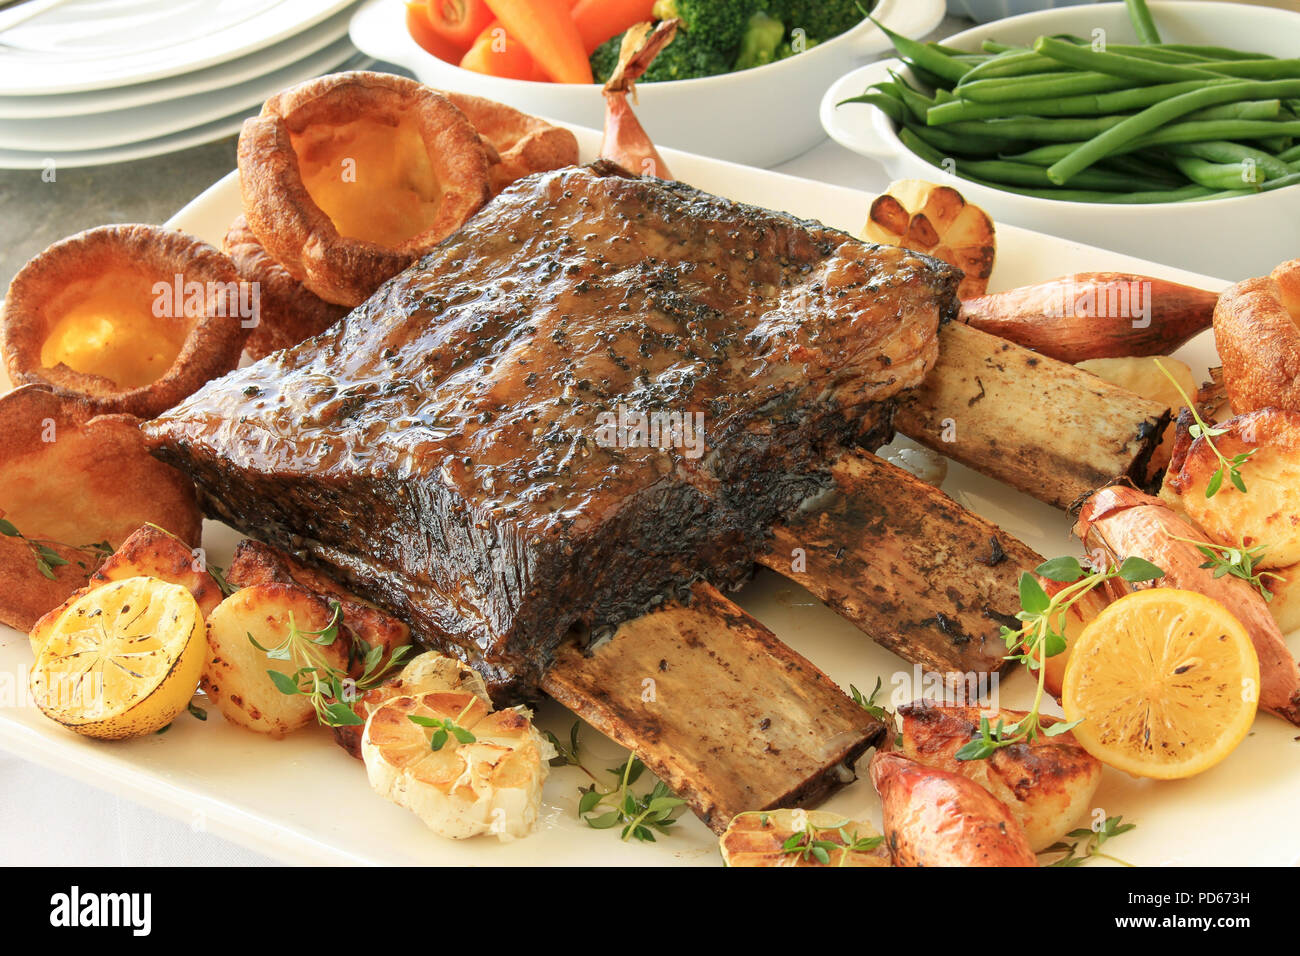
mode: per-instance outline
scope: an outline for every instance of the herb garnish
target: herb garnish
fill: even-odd
[[[868,852],[880,846],[885,839],[882,835],[860,837],[855,830],[851,835],[842,827],[838,828],[837,832],[842,842],[838,843],[832,840],[818,839],[817,832],[809,821],[802,830],[795,831],[783,842],[782,851],[786,855],[797,854],[802,861],[814,860],[823,865],[830,865],[832,853],[839,851],[840,855],[837,866],[843,866],[850,853],[857,852]]]
[[[12,522],[0,517],[0,535],[19,539],[25,542],[35,561],[38,571],[49,580],[55,579],[54,568],[75,563],[63,557],[54,550],[55,546],[82,553],[88,560],[93,558],[96,566],[105,558],[113,553],[113,546],[106,541],[77,546],[49,539],[30,538],[22,534]],[[78,559],[75,565],[89,571],[90,565]]]
[[[865,697],[857,687],[850,683],[850,696],[854,702],[877,719],[891,726],[894,724],[894,715],[884,707],[875,703],[876,699],[882,688],[882,680],[878,677],[874,688],[870,696]]]
[[[1223,455],[1212,439],[1227,433],[1229,429],[1208,425],[1197,410],[1194,403],[1160,361],[1155,359],[1156,366],[1173,385],[1178,392],[1196,422],[1187,429],[1193,439],[1203,439],[1219,462],[1219,466],[1212,475],[1205,489],[1205,498],[1212,498],[1221,488],[1226,475],[1234,486],[1242,493],[1246,493],[1247,489],[1239,468],[1255,453],[1256,449],[1237,454],[1230,459]]]
[[[1041,720],[1040,709],[1045,690],[1046,659],[1063,652],[1067,645],[1064,632],[1067,612],[1083,596],[1109,580],[1118,578],[1130,584],[1154,580],[1164,575],[1164,571],[1142,558],[1128,557],[1117,567],[1112,565],[1103,571],[1087,571],[1077,558],[1066,556],[1052,559],[1038,566],[1033,573],[1023,571],[1018,579],[1022,610],[1015,616],[1024,624],[1018,630],[1003,626],[1000,633],[1011,652],[1004,659],[1023,663],[1030,672],[1038,672],[1038,682],[1032,710],[1020,720],[1008,726],[1000,718],[994,727],[987,717],[981,717],[978,736],[957,751],[955,756],[960,760],[986,759],[1001,748],[1036,739],[1040,735],[1054,737],[1072,729],[1080,723],[1060,721],[1044,727]],[[1067,585],[1050,598],[1035,575]]]
[[[663,781],[657,782],[652,790],[638,797],[630,789],[646,768],[640,759],[631,754],[625,763],[608,771],[620,779],[619,786],[609,791],[600,791],[594,782],[590,788],[580,788],[579,815],[594,829],[608,829],[622,824],[621,839],[627,840],[630,836],[644,842],[656,842],[653,830],[666,835],[676,821],[672,816],[686,801],[674,796]],[[590,815],[596,810],[607,805],[613,808],[596,816]]]
[[[1101,827],[1095,831],[1089,828],[1082,828],[1070,831],[1067,836],[1081,842],[1074,843],[1058,842],[1045,849],[1043,853],[1065,853],[1062,857],[1047,865],[1051,867],[1073,867],[1081,865],[1092,857],[1104,858],[1127,867],[1133,867],[1131,863],[1100,851],[1101,846],[1109,839],[1134,829],[1136,824],[1121,824],[1122,816],[1116,815],[1105,819]]]
[[[1274,595],[1264,584],[1264,577],[1283,580],[1282,576],[1268,571],[1257,571],[1256,567],[1266,554],[1267,546],[1262,544],[1248,548],[1225,546],[1169,535],[1171,539],[1193,545],[1207,560],[1198,567],[1205,569],[1214,569],[1213,578],[1219,578],[1228,575],[1241,579],[1258,590],[1265,601],[1271,601]]]
[[[338,602],[331,602],[333,614],[327,627],[315,631],[298,629],[292,611],[289,616],[290,630],[284,641],[273,648],[265,648],[248,632],[248,640],[271,659],[289,661],[300,665],[292,675],[269,668],[267,672],[277,689],[286,696],[301,695],[309,697],[320,723],[326,726],[358,726],[364,723],[348,703],[356,694],[377,686],[409,653],[411,644],[393,650],[385,663],[383,645],[371,646],[357,635],[353,639],[360,649],[364,663],[362,676],[354,681],[326,660],[318,648],[333,644],[337,638],[343,610]]]
[[[419,726],[433,730],[430,739],[431,750],[440,751],[450,738],[454,737],[461,744],[474,743],[477,739],[474,734],[459,724],[478,700],[477,696],[471,696],[470,700],[456,718],[439,718],[413,714],[408,715],[408,719]]]

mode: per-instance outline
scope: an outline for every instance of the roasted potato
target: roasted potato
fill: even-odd
[[[1276,570],[1263,580],[1273,597],[1268,603],[1268,608],[1282,633],[1287,634],[1300,629],[1300,565],[1294,565]]]
[[[50,628],[67,607],[84,594],[110,582],[133,577],[149,577],[185,587],[191,592],[205,620],[222,600],[221,590],[210,574],[195,567],[196,560],[192,549],[177,537],[154,526],[145,525],[129,537],[92,575],[88,584],[79,589],[62,604],[41,617],[30,631],[29,637],[34,653],[39,653]]]
[[[282,694],[268,675],[268,669],[291,674],[303,666],[303,660],[274,660],[251,643],[250,636],[268,650],[283,644],[293,625],[303,632],[324,630],[330,623],[334,612],[323,599],[294,584],[267,583],[241,589],[223,601],[207,619],[208,656],[200,686],[228,721],[252,731],[278,738],[310,724],[315,718],[313,706],[306,696]],[[334,669],[345,670],[348,662],[347,639],[341,636],[329,645],[312,645]]]
[[[0,621],[25,632],[43,615],[86,584],[99,556],[82,546],[103,542],[115,549],[145,523],[155,523],[189,543],[198,543],[202,523],[190,479],[149,455],[134,418],[123,415],[96,415],[90,405],[77,399],[58,396],[40,385],[27,385],[0,397],[0,515],[28,539],[39,539],[67,562],[43,574],[26,539],[0,535]]]
[[[993,723],[1002,718],[1008,727],[1026,716],[1023,712],[1005,710],[986,714],[974,706],[941,706],[922,700],[898,708],[902,723],[902,745],[899,752],[920,763],[964,776],[981,785],[1007,808],[1023,830],[1033,852],[1041,852],[1065,836],[1088,810],[1101,778],[1102,764],[1085,751],[1069,732],[1053,737],[1042,736],[1031,742],[1000,749],[987,759],[962,761],[955,757],[958,750],[978,735],[981,715],[988,716]],[[1056,722],[1053,718],[1041,718],[1046,726]]]
[[[1193,421],[1188,414],[1180,419],[1178,443],[1162,489],[1162,496],[1190,519],[1215,543],[1245,547],[1264,546],[1265,550],[1257,568],[1279,569],[1300,563],[1300,412],[1265,409],[1235,417],[1218,425],[1228,431],[1213,438],[1214,446],[1227,458],[1249,451],[1250,457],[1239,469],[1248,492],[1243,493],[1225,477],[1218,492],[1207,498],[1205,492],[1220,464],[1205,438],[1192,440],[1188,430]]]
[[[1189,366],[1179,360],[1163,356],[1158,358],[1134,356],[1130,357],[1090,359],[1076,363],[1077,367],[1146,398],[1167,406],[1175,411],[1187,404],[1182,395],[1195,402],[1198,394],[1197,384]],[[1161,442],[1151,457],[1148,474],[1154,477],[1158,471],[1166,467],[1170,460],[1176,435],[1176,425],[1172,422],[1166,429]],[[1157,359],[1175,380],[1177,387],[1156,366]]]
[[[246,538],[238,546],[226,573],[228,583],[239,588],[271,583],[294,583],[328,601],[333,600],[340,602],[344,627],[350,635],[360,638],[369,646],[384,646],[386,661],[394,649],[410,643],[410,629],[406,624],[369,602],[352,593],[325,575],[307,566],[279,548]],[[349,670],[351,676],[360,677],[363,656],[353,653]]]

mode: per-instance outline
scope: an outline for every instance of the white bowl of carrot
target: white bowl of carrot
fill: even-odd
[[[654,0],[454,0],[371,0],[357,11],[351,25],[351,40],[366,54],[407,69],[426,85],[487,97],[544,117],[593,128],[603,126],[604,100],[588,59],[600,44],[651,16]],[[833,80],[855,67],[890,53],[888,38],[867,19],[841,34],[766,65],[699,78],[642,83],[637,86],[639,119],[656,144],[750,165],[772,166],[800,154],[825,138],[816,113],[821,94]],[[877,0],[871,15],[894,32],[911,37],[923,37],[936,27],[944,15],[944,0]],[[431,11],[435,18],[452,14],[454,29],[435,33],[425,21]],[[788,28],[786,45],[799,34]],[[774,9],[792,0],[772,0]]]

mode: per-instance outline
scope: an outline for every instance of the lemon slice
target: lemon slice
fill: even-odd
[[[1087,751],[1105,763],[1136,776],[1171,780],[1195,775],[1222,761],[1248,733],[1256,712],[1260,674],[1257,656],[1245,627],[1219,602],[1198,593],[1157,587],[1126,595],[1101,612],[1084,630],[1073,646],[1064,680],[1062,702],[1068,721],[1082,720],[1073,735]]]
[[[198,684],[206,645],[202,613],[188,588],[147,577],[132,577],[92,590],[71,603],[51,628],[31,671],[32,698],[47,716],[74,731],[91,737],[114,739],[146,735],[164,727],[186,708]]]

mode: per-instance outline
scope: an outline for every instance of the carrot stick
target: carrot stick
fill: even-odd
[[[555,82],[591,84],[593,78],[587,54],[566,0],[484,0],[510,35],[521,42],[549,78]]]
[[[639,23],[651,21],[655,0],[579,0],[573,10],[573,18],[588,54],[592,54],[602,44]]]
[[[509,35],[497,20],[481,33],[459,64],[462,68],[497,77],[523,80],[546,81],[547,77],[521,43]]]
[[[426,13],[430,29],[462,50],[467,49],[495,18],[483,0],[425,0]]]
[[[464,48],[458,47],[433,31],[429,25],[426,13],[426,5],[422,0],[406,3],[406,25],[408,32],[418,45],[427,52],[438,58],[451,63],[458,63],[465,52]]]

